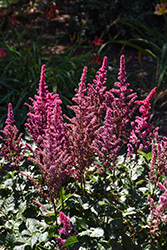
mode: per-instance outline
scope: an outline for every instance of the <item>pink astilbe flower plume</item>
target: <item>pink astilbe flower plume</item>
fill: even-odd
[[[107,80],[106,76],[107,72],[106,68],[107,66],[107,57],[105,56],[103,61],[102,66],[97,72],[96,79],[93,80],[93,84],[88,84],[88,94],[90,101],[90,106],[92,106],[92,110],[95,114],[97,117],[99,123],[104,116],[107,109],[106,106],[106,95],[105,97],[106,91],[106,80]]]
[[[112,113],[111,120],[112,120],[113,132],[117,137],[122,139],[122,143],[124,144],[128,142],[128,140],[129,132],[127,128],[133,115],[137,108],[137,105],[133,105],[135,100],[137,99],[137,94],[133,92],[133,90],[128,88],[130,84],[129,83],[125,83],[126,81],[126,76],[125,78],[126,73],[125,68],[125,59],[123,54],[120,59],[120,65],[119,76],[118,78],[119,82],[115,82],[114,84],[115,88],[113,88],[109,91],[106,92],[106,100],[107,106],[111,109]]]
[[[150,112],[149,114],[149,109],[151,108],[150,103],[156,91],[156,87],[155,87],[144,100],[140,101],[139,100],[135,101],[136,104],[141,105],[139,109],[140,113],[142,113],[142,115],[141,117],[137,116],[136,115],[135,122],[131,122],[132,130],[130,136],[129,142],[134,145],[136,149],[138,148],[138,144],[140,143],[139,147],[142,151],[143,148],[147,148],[150,144],[151,142],[154,137],[154,135],[158,129],[157,127],[152,133],[152,124],[148,123],[147,120],[151,114]],[[150,136],[149,134],[150,132]]]
[[[69,144],[68,149],[70,154],[72,158],[72,164],[78,173],[78,177],[82,184],[83,182],[85,169],[89,167],[93,161],[93,157],[94,153],[92,149],[92,143],[95,137],[95,132],[97,128],[97,118],[94,112],[94,107],[90,103],[90,99],[87,95],[87,90],[85,82],[86,82],[86,78],[87,68],[85,67],[83,71],[79,85],[79,89],[74,90],[77,92],[75,96],[72,100],[77,104],[69,107],[69,108],[74,111],[75,115],[72,119],[66,116],[64,116],[70,123],[66,124]]]
[[[48,112],[52,111],[55,105],[56,100],[60,98],[59,97],[58,94],[49,93],[45,82],[45,65],[43,65],[42,68],[41,72],[41,76],[39,85],[39,89],[37,91],[38,95],[35,95],[35,100],[31,98],[29,98],[32,103],[32,106],[26,103],[24,104],[29,107],[30,112],[27,114],[29,118],[28,117],[27,122],[25,125],[30,134],[31,137],[38,146],[40,146],[42,137],[45,133],[44,130],[46,129],[47,123],[47,116]]]
[[[61,235],[63,234],[65,237],[65,239],[61,238],[62,237],[57,237],[55,238],[58,243],[57,246],[57,248],[58,246],[60,250],[65,243],[66,241],[69,237],[79,234],[78,233],[76,230],[73,234],[71,234],[72,228],[72,224],[70,223],[70,219],[68,219],[66,215],[62,212],[60,211],[59,213],[60,219],[59,219],[63,226],[62,229],[58,229],[58,233]],[[63,248],[63,249],[68,250],[67,248]],[[76,250],[79,248],[74,249]]]
[[[150,168],[149,177],[152,183],[157,183],[163,175],[167,175],[167,137],[162,137],[164,138],[160,141],[158,137],[158,132],[156,132],[155,135],[156,143],[152,143],[152,156]]]
[[[94,141],[93,148],[97,154],[98,158],[101,162],[96,164],[99,172],[103,173],[106,179],[107,170],[113,170],[113,181],[114,179],[114,167],[118,161],[116,159],[119,151],[124,144],[128,142],[128,135],[130,134],[130,130],[128,127],[130,123],[132,116],[137,108],[137,105],[131,108],[132,103],[133,104],[137,97],[136,93],[133,93],[133,90],[128,88],[130,83],[125,83],[126,80],[125,63],[124,55],[122,55],[120,59],[120,69],[118,78],[119,82],[115,82],[115,87],[110,90],[105,92],[104,85],[102,89],[104,90],[101,100],[103,111],[106,111],[106,115],[104,119],[104,125],[99,127],[96,132],[97,136]],[[105,82],[105,72],[103,68],[103,78],[102,82]],[[104,66],[106,63],[104,60]]]
[[[130,132],[130,122],[134,113],[139,105],[134,105],[134,102],[137,98],[137,94],[133,92],[133,90],[127,87],[131,84],[127,83],[126,84],[125,58],[123,54],[120,59],[120,67],[119,74],[118,78],[119,82],[115,82],[114,85],[115,87],[105,93],[105,103],[107,107],[111,110],[111,117],[110,115],[112,130],[112,134],[118,138],[116,139],[121,138],[121,144],[123,145],[127,143],[128,143],[128,139]]]
[[[48,197],[54,205],[54,200],[59,197],[59,193],[62,188],[65,178],[74,173],[70,166],[71,157],[67,151],[68,145],[68,138],[66,134],[66,128],[63,122],[62,112],[61,107],[62,102],[57,94],[50,93],[47,89],[45,81],[45,65],[42,66],[39,88],[37,91],[38,95],[35,95],[35,100],[31,99],[33,106],[26,104],[29,107],[30,111],[28,114],[29,118],[27,121],[26,126],[32,138],[36,142],[37,146],[36,150],[33,150],[30,145],[26,144],[26,145],[32,152],[34,156],[28,159],[33,162],[38,166],[40,170],[42,175],[43,185],[46,185],[48,188]],[[39,187],[41,196],[46,197],[40,186]],[[35,183],[35,180],[31,180]]]
[[[14,121],[12,105],[10,102],[8,105],[8,113],[6,121],[6,125],[3,130],[0,130],[0,131],[3,135],[4,136],[0,136],[0,140],[2,141],[0,145],[1,146],[0,151],[0,156],[4,157],[7,162],[10,165],[8,166],[12,166],[17,170],[18,170],[22,160],[23,160],[25,151],[25,147],[23,145],[21,137],[22,137],[22,133],[21,132],[18,137],[18,128],[14,125],[15,119]]]
[[[44,180],[44,184],[48,186],[49,191],[51,200],[53,202],[55,197],[59,197],[59,193],[62,188],[62,184],[66,177],[73,174],[71,171],[70,166],[67,170],[67,165],[69,165],[71,161],[71,156],[68,154],[67,149],[68,142],[65,133],[65,128],[63,123],[61,107],[59,105],[61,104],[61,100],[57,98],[57,103],[53,111],[47,114],[47,125],[45,131],[45,133],[42,138],[41,147],[36,149],[34,153],[35,158],[29,158],[30,161],[35,162],[41,171],[43,180]]]
[[[114,166],[116,163],[116,161],[115,160],[113,165],[112,160],[113,159],[115,159],[119,150],[120,146],[120,143],[121,139],[119,138],[117,138],[116,133],[115,135],[114,130],[112,122],[112,110],[110,109],[108,109],[106,113],[105,119],[104,122],[104,126],[102,126],[98,129],[97,133],[97,137],[94,141],[94,143],[93,147],[98,156],[102,166],[98,165],[98,168],[101,173],[106,174],[107,169],[112,170]]]
[[[148,195],[148,199],[150,206],[150,220],[149,224],[150,228],[150,234],[152,235],[156,235],[158,238],[160,235],[161,230],[159,230],[161,225],[165,224],[166,226],[167,222],[167,214],[166,216],[167,208],[167,189],[165,186],[167,183],[167,181],[165,181],[164,184],[157,182],[157,183],[162,191],[164,192],[164,195],[162,196],[160,196],[159,201],[160,205],[157,205],[157,202],[153,202],[155,201],[149,196]]]

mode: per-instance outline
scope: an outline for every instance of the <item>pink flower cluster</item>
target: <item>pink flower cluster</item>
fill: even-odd
[[[152,156],[150,168],[149,177],[152,182],[153,183],[157,183],[160,179],[161,176],[166,175],[167,175],[167,139],[165,136],[160,142],[158,136],[158,132],[156,132],[155,135],[156,143],[152,143]]]
[[[8,105],[8,113],[6,121],[6,125],[3,130],[0,130],[1,134],[2,132],[2,137],[0,134],[1,146],[0,151],[0,155],[5,158],[6,162],[10,165],[8,166],[12,166],[17,170],[18,170],[22,160],[23,160],[25,151],[25,146],[24,148],[21,136],[22,138],[22,134],[21,132],[18,137],[18,128],[14,125],[15,119],[14,121],[12,105],[10,102]]]
[[[60,250],[61,248],[69,237],[70,237],[77,234],[77,232],[75,232],[72,236],[70,233],[72,229],[72,224],[70,222],[70,218],[69,220],[63,212],[59,212],[60,219],[60,223],[61,222],[63,226],[62,229],[58,229],[58,232],[61,236],[62,234],[67,237],[65,238],[67,239],[63,239],[60,237],[56,237],[56,241],[58,241],[57,248],[58,246]],[[63,248],[63,249],[68,250],[67,248]],[[76,250],[79,248],[75,249]]]
[[[141,105],[139,109],[140,113],[142,113],[142,117],[136,116],[135,122],[131,122],[131,125],[132,129],[130,133],[128,148],[128,156],[131,156],[132,152],[133,154],[133,150],[132,143],[134,146],[136,151],[139,148],[141,151],[142,150],[148,148],[151,142],[154,137],[155,133],[156,133],[158,129],[157,127],[153,133],[152,130],[152,124],[148,123],[147,120],[151,114],[150,112],[149,114],[149,109],[151,108],[150,103],[156,91],[156,86],[143,101],[135,101],[136,104]],[[151,134],[148,136],[149,132]],[[137,146],[139,143],[139,147]],[[145,137],[146,139],[146,140],[144,139]]]
[[[59,7],[58,7],[53,3],[48,6],[49,8],[49,10],[45,11],[46,17],[48,19],[50,19],[54,17],[54,16],[57,12],[58,9],[59,11]]]
[[[165,211],[167,211],[167,189],[165,186],[167,183],[167,181],[165,181],[164,184],[162,184],[159,182],[157,182],[157,183],[162,191],[164,192],[164,195],[162,196],[160,196],[159,201],[160,205],[157,206],[157,202],[153,202],[155,201],[149,196],[148,195],[148,200],[150,204],[150,216],[151,214],[149,225],[151,229],[150,228],[150,232],[153,236],[154,234],[158,237],[160,232],[159,231],[159,227],[163,225],[163,224],[167,224],[167,215],[165,215]]]
[[[37,145],[37,149],[34,151],[27,143],[26,145],[33,153],[34,157],[29,159],[37,164],[41,171],[44,183],[48,186],[52,202],[54,200],[54,196],[55,192],[59,194],[62,184],[62,183],[69,174],[73,176],[73,172],[66,168],[71,163],[71,156],[69,155],[67,150],[68,144],[66,133],[66,128],[63,122],[62,111],[60,105],[62,103],[58,95],[48,92],[47,87],[45,81],[45,64],[42,67],[40,83],[39,84],[39,88],[37,91],[38,95],[35,95],[35,100],[31,98],[30,99],[32,102],[32,106],[26,103],[29,108],[28,119],[25,125],[30,134],[31,137]]]
[[[99,161],[96,165],[96,170],[106,176],[108,170],[113,171],[117,161],[117,156],[123,146],[128,146],[128,156],[131,156],[134,148],[137,149],[140,144],[140,148],[147,147],[151,141],[157,134],[158,129],[152,132],[151,124],[146,121],[150,115],[149,111],[151,99],[155,93],[156,87],[152,90],[145,100],[141,101],[137,101],[137,96],[126,82],[125,59],[123,54],[120,59],[120,67],[118,79],[115,83],[115,87],[108,91],[106,87],[107,61],[107,57],[104,58],[101,68],[97,72],[96,77],[91,84],[86,84],[87,67],[84,68],[80,81],[79,86],[73,99],[74,105],[68,107],[75,113],[72,118],[62,114],[61,101],[58,94],[49,92],[45,82],[45,65],[42,66],[41,75],[38,89],[34,99],[30,98],[31,104],[26,104],[29,109],[27,122],[25,125],[31,137],[37,146],[34,151],[30,145],[26,144],[27,147],[33,154],[30,160],[38,166],[41,172],[43,184],[48,187],[48,195],[53,203],[58,196],[66,180],[71,176],[77,179],[81,184],[81,191],[83,189],[87,172],[91,164],[95,163],[95,154]],[[1,137],[3,143],[1,148],[0,155],[4,156],[11,164],[14,159],[17,166],[24,152],[21,142],[21,134],[16,141],[17,128],[14,125],[13,113],[11,103],[9,105],[7,125],[2,132],[6,138]],[[159,168],[162,162],[161,155],[166,159],[166,138],[160,143],[158,143],[157,153],[159,162],[156,162],[156,151],[154,145],[152,150],[153,154],[152,165],[150,172],[150,179],[152,175],[154,166],[160,174],[166,173],[166,165],[163,161],[163,166]],[[135,121],[131,122],[133,114],[141,104],[139,111],[142,115],[136,117]],[[40,183],[40,194],[44,196],[44,192]],[[36,180],[32,182],[37,186]],[[64,118],[68,121],[64,123]],[[28,178],[33,179],[27,175]]]
[[[6,57],[7,53],[5,52],[3,47],[1,47],[0,50],[0,58]]]

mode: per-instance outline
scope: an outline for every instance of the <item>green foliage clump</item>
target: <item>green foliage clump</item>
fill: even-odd
[[[127,28],[122,24],[118,23],[117,28],[115,27],[110,28],[110,24],[115,20],[120,17],[127,17],[133,20],[139,21],[148,26],[153,28],[156,24],[156,20],[153,16],[153,12],[158,1],[156,0],[150,2],[149,0],[139,1],[127,1],[121,0],[117,1],[117,0],[112,1],[108,0],[100,1],[102,0],[74,0],[69,6],[67,11],[70,13],[70,17],[69,24],[71,32],[76,32],[81,35],[85,35],[92,39],[96,34],[100,35],[108,26],[108,33],[111,37],[115,36],[116,32],[120,34],[121,38],[126,38],[131,36],[135,37],[135,30]],[[84,29],[82,29],[83,24],[86,19],[86,24],[84,25]]]

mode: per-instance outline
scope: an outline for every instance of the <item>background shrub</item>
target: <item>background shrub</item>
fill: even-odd
[[[136,0],[135,1],[131,0],[111,0],[113,1],[107,0],[102,1],[100,0],[76,0],[68,3],[68,8],[66,11],[70,13],[69,27],[71,32],[77,31],[81,35],[85,35],[88,37],[94,38],[95,34],[100,35],[108,26],[108,35],[112,36],[119,32],[122,38],[126,38],[131,36],[135,36],[135,31],[126,27],[122,24],[118,23],[116,27],[111,26],[111,30],[109,27],[112,22],[119,17],[127,17],[133,19],[153,28],[158,24],[154,14],[155,5],[160,2],[156,0],[151,1],[147,0],[140,1]],[[81,28],[85,20],[87,20],[83,31]]]

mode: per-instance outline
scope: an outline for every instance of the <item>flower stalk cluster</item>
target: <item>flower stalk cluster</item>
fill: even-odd
[[[153,202],[155,201],[149,196],[148,195],[148,200],[150,204],[150,220],[149,225],[151,229],[150,228],[150,232],[152,235],[156,235],[158,238],[160,235],[160,226],[164,225],[162,224],[167,224],[167,215],[165,215],[165,213],[167,210],[167,189],[165,186],[167,183],[167,181],[165,181],[164,184],[157,182],[157,183],[162,191],[164,192],[164,195],[160,196],[159,201],[160,205],[157,205],[157,202]]]
[[[90,167],[93,163],[96,171],[104,176],[105,184],[105,194],[107,189],[107,177],[108,169],[113,175],[113,182],[115,179],[115,168],[117,161],[117,157],[124,145],[128,147],[128,157],[132,155],[133,151],[137,152],[138,147],[141,149],[148,147],[155,136],[157,139],[157,147],[153,142],[152,147],[153,157],[151,161],[150,176],[151,181],[157,183],[157,177],[167,172],[166,166],[167,138],[164,138],[160,143],[158,139],[158,127],[152,133],[152,125],[146,122],[150,115],[149,111],[151,107],[150,102],[155,93],[156,89],[155,87],[143,101],[137,101],[137,96],[126,82],[125,59],[123,54],[120,59],[120,67],[118,80],[114,85],[115,87],[108,91],[106,87],[107,63],[107,57],[104,58],[101,68],[97,72],[96,77],[91,84],[86,84],[87,68],[85,66],[80,81],[79,86],[73,99],[74,105],[68,107],[74,112],[74,116],[71,118],[66,115],[63,116],[61,106],[62,102],[58,94],[50,93],[45,82],[45,65],[42,66],[41,75],[38,89],[34,99],[30,98],[31,104],[26,104],[29,109],[27,122],[25,125],[36,146],[35,150],[28,144],[25,146],[33,153],[29,160],[37,165],[40,169],[42,181],[39,184],[34,178],[27,174],[21,173],[34,182],[35,187],[39,189],[39,193],[44,199],[53,203],[56,218],[57,218],[56,203],[60,197],[60,193],[70,175],[81,184],[81,192],[83,195],[85,181]],[[17,166],[23,158],[25,150],[22,145],[21,133],[17,139],[18,130],[14,124],[13,113],[11,104],[9,104],[8,115],[5,128],[2,132],[5,137],[0,137],[2,141],[0,154],[11,164]],[[69,237],[70,225],[61,214],[61,218],[63,224],[64,231],[59,231],[60,234],[65,232],[66,236]],[[131,122],[135,113],[140,104],[139,110],[142,115],[137,117]],[[98,163],[94,160],[97,155]],[[47,187],[46,192],[43,187]]]
[[[149,177],[152,183],[156,183],[159,181],[160,181],[161,176],[166,175],[167,173],[167,137],[163,137],[163,138],[160,142],[158,136],[158,132],[155,133],[155,138],[156,142],[154,143],[152,143],[152,156],[150,168]]]
[[[72,236],[77,235],[78,232],[75,232],[75,233],[71,235],[72,225],[70,222],[70,218],[69,220],[66,215],[62,212],[60,211],[59,213],[60,219],[59,219],[63,226],[62,229],[58,229],[59,236],[60,235],[64,235],[65,237],[65,239],[64,239],[60,237],[56,237],[56,241],[58,242],[57,247],[59,247],[60,250],[62,246],[63,247],[63,246],[68,238]],[[62,248],[66,250],[69,250],[66,248]],[[76,250],[79,248],[74,249]]]
[[[12,105],[10,102],[8,105],[8,113],[6,121],[6,125],[3,130],[0,130],[0,131],[2,134],[1,136],[0,134],[1,145],[0,152],[0,156],[4,157],[4,158],[7,162],[9,165],[14,167],[14,169],[19,170],[19,167],[24,158],[24,154],[26,149],[23,145],[22,136],[24,134],[20,133],[18,136],[18,132],[19,132],[17,128],[14,124],[15,120],[14,119]]]

